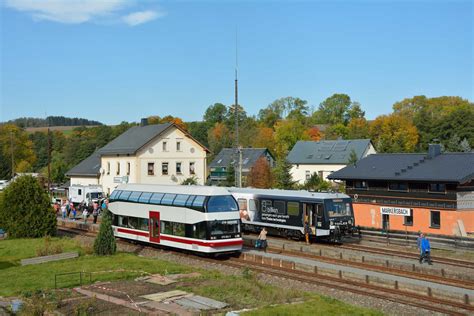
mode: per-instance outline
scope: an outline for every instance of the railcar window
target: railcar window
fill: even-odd
[[[255,212],[257,211],[257,207],[256,200],[252,199],[250,199],[249,202],[249,208],[250,212]]]
[[[119,198],[120,200],[127,201],[129,197],[132,192],[130,191],[122,191],[122,193],[121,193]]]
[[[185,205],[188,207],[191,207],[195,198],[197,197],[193,195],[192,195],[190,196],[189,196],[188,200],[187,200]]]
[[[237,204],[231,195],[226,195],[222,196],[213,196],[209,198],[207,205],[207,212],[225,212],[238,211],[238,207]]]
[[[233,234],[240,233],[240,228],[238,220],[225,220],[221,221],[215,220],[216,221],[209,222],[210,232],[210,236],[217,236],[227,234]]]
[[[143,192],[139,199],[139,202],[146,203],[148,203],[152,195],[152,193],[150,192]]]
[[[206,197],[204,196],[196,196],[196,197],[193,202],[192,205],[194,207],[196,207],[202,209],[204,205],[204,202]]]
[[[142,192],[136,191],[134,192],[132,192],[128,199],[128,201],[137,202],[138,202],[139,199],[141,194],[142,194]]]
[[[286,214],[285,202],[283,201],[274,201],[274,209],[275,207],[278,211],[278,214]]]
[[[190,237],[198,239],[206,239],[206,234],[207,226],[206,222],[202,222],[192,225],[192,233]]]
[[[185,206],[187,199],[188,199],[188,195],[178,194],[174,200],[173,205],[178,206]]]
[[[117,221],[117,225],[123,227],[128,227],[128,217],[121,216],[117,216],[118,220]]]
[[[128,217],[128,227],[134,229],[138,229],[139,225],[139,221],[138,218],[134,217]]]
[[[122,191],[116,190],[115,190],[111,193],[110,198],[110,200],[114,200],[115,199],[119,196]]]
[[[238,201],[239,206],[239,210],[246,211],[247,211],[247,199],[241,198],[239,198]]]
[[[171,194],[167,193],[169,194],[165,194],[161,202],[161,204],[166,205],[172,205],[173,203],[174,198],[175,200],[176,194]]]
[[[183,223],[177,223],[175,222],[173,226],[173,235],[185,237],[185,224]]]
[[[153,194],[150,199],[149,202],[149,203],[154,204],[160,204],[162,199],[164,195],[163,193],[153,193]]]
[[[173,227],[171,222],[163,221],[161,221],[161,233],[166,234],[172,235],[173,233]]]
[[[352,215],[351,214],[351,210],[350,203],[340,202],[333,202],[331,207],[328,212],[329,213],[329,217],[348,216]]]
[[[288,202],[287,205],[288,215],[293,216],[298,216],[299,214],[299,202]]]

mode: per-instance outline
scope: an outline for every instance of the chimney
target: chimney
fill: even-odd
[[[441,145],[439,144],[429,144],[428,154],[428,158],[430,159],[434,158],[439,155],[441,154]]]
[[[144,127],[142,126],[147,126],[148,124],[148,119],[146,118],[142,118],[140,124],[140,126]]]

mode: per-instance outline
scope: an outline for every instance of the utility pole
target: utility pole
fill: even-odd
[[[14,157],[13,140],[13,130],[11,130],[10,133],[11,156],[11,176],[13,180],[14,174],[15,176],[14,167]]]

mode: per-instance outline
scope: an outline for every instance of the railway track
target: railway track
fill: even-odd
[[[397,250],[383,249],[366,246],[351,244],[344,244],[336,246],[337,248],[349,250],[359,251],[368,253],[386,255],[418,260],[419,258],[419,254],[411,252],[401,252]],[[432,261],[436,263],[444,264],[458,267],[474,269],[474,262],[450,258],[447,258],[432,256]]]
[[[423,309],[448,315],[470,315],[474,314],[474,306],[466,303],[429,296],[415,293],[398,289],[390,288],[321,274],[267,265],[251,261],[251,264],[242,258],[233,258],[231,257],[223,259],[208,258],[180,252],[158,249],[161,251],[166,251],[179,256],[192,257],[192,259],[212,264],[219,264],[238,269],[249,269],[255,272],[306,283],[325,287],[342,291],[347,291],[356,294],[367,296]],[[69,233],[85,235],[91,237],[95,237],[96,233],[85,231],[81,229],[73,228],[58,227],[59,230]],[[158,251],[157,247],[149,246],[141,246],[145,249],[154,251]],[[124,244],[129,244],[127,241],[121,240],[117,241]],[[304,253],[297,253],[299,257],[304,256]],[[291,252],[286,252],[285,255],[291,255]]]
[[[399,269],[376,265],[350,260],[333,258],[321,256],[305,252],[298,251],[284,250],[277,248],[273,248],[269,247],[268,250],[275,253],[297,258],[305,258],[318,261],[367,270],[404,277],[412,279],[427,281],[435,283],[459,287],[467,289],[474,290],[474,282],[467,280],[451,278],[436,275],[413,271],[407,271]]]

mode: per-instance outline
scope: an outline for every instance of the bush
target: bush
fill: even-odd
[[[36,252],[37,256],[44,256],[58,254],[63,252],[63,247],[61,243],[57,243],[53,245],[51,242],[51,237],[47,235],[44,239],[44,245],[41,246],[36,249]]]
[[[52,236],[56,234],[56,216],[50,204],[50,200],[47,194],[43,189],[37,179],[31,176],[21,176],[12,182],[5,190],[3,194],[3,198],[0,204],[0,222],[10,237],[17,238],[25,237],[30,238],[42,237],[48,235]]]
[[[113,255],[116,251],[116,245],[115,238],[113,233],[112,224],[112,215],[108,209],[104,209],[103,216],[99,232],[94,242],[94,253],[98,255]]]

